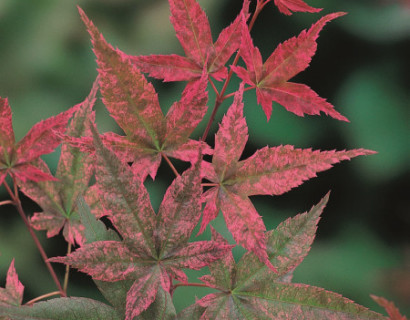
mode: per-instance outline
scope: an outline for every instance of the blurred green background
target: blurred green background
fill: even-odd
[[[309,209],[331,189],[331,198],[320,223],[316,240],[309,255],[296,271],[294,281],[323,287],[337,292],[376,311],[382,311],[370,298],[369,293],[393,299],[405,314],[410,314],[410,190],[409,151],[410,19],[410,6],[404,1],[384,0],[310,0],[310,5],[326,8],[319,14],[298,13],[290,17],[281,15],[271,3],[264,9],[253,30],[254,41],[266,59],[279,43],[297,34],[328,12],[347,11],[348,15],[331,22],[322,32],[318,42],[318,51],[308,69],[292,80],[310,85],[319,95],[328,99],[352,123],[343,123],[327,117],[297,117],[275,103],[270,123],[256,103],[254,93],[246,92],[244,109],[251,135],[243,157],[266,145],[291,144],[297,147],[321,149],[368,148],[378,151],[377,155],[342,163],[281,197],[253,197],[254,204],[263,216],[268,229],[272,229],[284,219]],[[81,6],[111,44],[130,54],[183,53],[169,21],[168,1],[164,0],[85,0],[81,1],[25,0],[0,0],[0,96],[8,97],[13,111],[13,122],[17,140],[22,138],[34,123],[58,113],[83,100],[88,93],[97,73],[88,35],[77,13],[76,4]],[[0,286],[4,286],[7,268],[14,256],[18,274],[25,287],[25,300],[56,290],[17,212],[11,206],[2,206],[0,212]],[[241,6],[240,0],[198,0],[209,16],[215,40],[221,29],[231,23]],[[88,276],[73,271],[68,294],[101,298]],[[173,178],[172,172],[163,164],[155,182],[147,181],[154,207],[158,207],[163,193]],[[179,98],[184,84],[154,82],[164,111]],[[179,288],[174,295],[178,311],[208,291],[195,288]],[[38,232],[49,256],[65,255],[66,245],[60,236],[46,240],[44,232]],[[98,126],[101,132],[118,130],[100,101],[96,106]],[[40,209],[25,197],[23,205],[29,215]],[[213,223],[228,239],[232,239],[220,217]],[[54,171],[58,160],[58,151],[44,158]],[[218,113],[218,122],[229,105],[227,100]],[[0,201],[8,198],[4,188],[0,187]],[[188,272],[192,281],[206,270],[199,272]],[[198,137],[204,129],[205,119],[196,132]],[[216,124],[207,141],[212,145]],[[232,81],[230,92],[236,89],[239,81]],[[57,271],[63,276],[63,266],[56,265]],[[181,170],[187,166],[182,163],[175,163]],[[243,251],[239,249],[235,251],[237,259]],[[208,106],[213,106],[212,93]]]

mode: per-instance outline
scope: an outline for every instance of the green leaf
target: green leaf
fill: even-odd
[[[274,230],[267,233],[267,251],[270,261],[277,269],[279,273],[274,273],[269,270],[265,263],[261,262],[253,252],[247,252],[237,264],[230,255],[225,255],[224,260],[213,263],[209,266],[211,273],[199,279],[209,286],[219,290],[219,292],[207,295],[196,303],[203,309],[191,307],[182,313],[187,320],[190,314],[191,319],[271,319],[285,320],[312,319],[316,320],[325,319],[354,320],[363,319],[385,319],[382,315],[372,312],[367,309],[340,295],[320,288],[303,284],[290,283],[292,272],[302,261],[307,254],[314,239],[318,221],[323,210],[328,200],[328,194],[320,202],[309,211],[298,215],[283,222]],[[219,236],[214,232],[213,237]]]
[[[274,283],[266,283],[262,286],[255,287],[245,292],[237,293],[242,299],[234,299],[236,303],[241,302],[237,307],[246,310],[252,310],[252,314],[256,316],[256,319],[290,319],[294,320],[303,319],[327,320],[331,319],[346,320],[355,320],[386,319],[385,317],[369,310],[338,294],[316,287],[301,284],[283,283],[276,282]]]
[[[111,307],[101,302],[86,298],[58,298],[34,304],[32,307],[27,306],[19,307],[12,307],[0,306],[0,316],[8,317],[14,320],[97,320],[121,320],[121,318],[117,312]]]
[[[313,242],[320,216],[328,201],[329,197],[329,192],[320,202],[309,211],[298,215],[283,222],[274,230],[267,232],[267,250],[270,262],[278,269],[278,275],[269,271],[265,264],[261,263],[254,255],[247,253],[244,255],[238,264],[238,286],[243,288],[257,281],[259,283],[273,281],[293,271],[303,260],[308,253]]]
[[[119,236],[111,229],[107,229],[103,222],[95,218],[95,216],[91,214],[90,208],[86,202],[85,203],[84,197],[80,195],[77,199],[78,212],[80,216],[81,222],[85,228],[85,232],[86,242],[89,243],[97,241],[111,240],[118,241],[120,240]]]

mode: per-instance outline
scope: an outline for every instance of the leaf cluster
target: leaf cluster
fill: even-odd
[[[273,100],[298,116],[325,114],[342,121],[349,121],[306,85],[290,82],[291,78],[307,68],[317,48],[316,41],[325,24],[345,14],[341,12],[325,15],[308,29],[279,45],[265,62],[251,37],[251,30],[259,13],[271,0],[256,0],[256,10],[250,13],[250,1],[246,0],[234,21],[222,31],[214,42],[207,16],[196,0],[169,0],[171,21],[186,56],[171,55],[132,56],[110,45],[80,7],[79,13],[90,35],[98,69],[98,76],[88,96],[83,102],[56,116],[38,123],[18,144],[14,139],[11,110],[7,99],[0,98],[0,184],[4,184],[19,212],[24,214],[18,195],[18,189],[36,202],[44,211],[36,213],[26,222],[29,229],[45,230],[50,238],[61,232],[69,245],[67,255],[44,260],[52,270],[50,262],[63,263],[91,276],[108,303],[83,298],[67,297],[67,283],[58,291],[62,297],[21,306],[24,290],[11,263],[5,288],[0,288],[0,319],[315,319],[386,319],[382,316],[337,294],[317,287],[292,282],[293,272],[308,253],[315,237],[318,222],[329,198],[329,193],[309,211],[290,218],[268,232],[250,197],[254,195],[282,195],[338,162],[374,152],[366,149],[320,151],[285,145],[261,148],[247,159],[240,159],[249,136],[244,111],[244,91],[255,90],[258,103],[270,120]],[[144,181],[155,178],[162,160],[171,167],[176,177],[167,190],[158,211],[154,211]],[[186,81],[180,100],[164,115],[154,87],[143,74],[166,81]],[[180,286],[200,286],[212,288],[215,292],[197,300],[194,304],[177,314],[171,297]],[[98,133],[93,108],[99,91],[110,115],[123,131],[123,135],[110,132]],[[199,224],[201,234],[221,212],[236,244],[229,244],[211,225],[212,240],[192,241],[195,227]],[[276,7],[287,16],[295,12],[320,12],[301,0],[273,0]],[[213,146],[206,144],[209,129],[221,104],[231,99],[231,103],[219,126]],[[211,116],[201,140],[190,137],[209,109],[208,90],[215,90],[216,96]],[[53,151],[61,142],[61,154],[56,173],[52,174],[40,156]],[[209,274],[192,283],[184,269],[198,269],[209,267]],[[386,308],[393,319],[402,319],[394,306],[381,298],[375,299]],[[226,93],[230,80],[235,74],[242,82],[236,92]],[[190,163],[190,168],[180,174],[173,165],[172,158]],[[238,244],[248,251],[236,262],[231,249]],[[112,223],[108,229],[100,217],[106,217]],[[9,174],[13,182],[14,192],[5,179]]]

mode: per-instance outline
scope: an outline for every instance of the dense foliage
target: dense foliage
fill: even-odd
[[[269,0],[258,0],[252,13],[249,0],[244,0],[242,8],[233,22],[223,30],[214,43],[207,16],[195,0],[169,0],[172,24],[186,56],[170,55],[132,56],[112,47],[82,10],[80,14],[90,35],[98,67],[98,75],[89,95],[83,102],[58,115],[36,124],[21,141],[15,143],[11,109],[7,99],[0,98],[0,181],[10,194],[11,200],[3,204],[14,204],[27,226],[56,284],[60,298],[37,302],[56,293],[40,297],[22,307],[23,286],[18,279],[13,262],[8,270],[6,288],[0,288],[0,318],[9,319],[311,319],[386,319],[382,315],[371,311],[338,294],[316,287],[292,282],[293,271],[307,255],[314,240],[318,222],[329,198],[329,193],[309,211],[288,219],[267,232],[263,221],[249,197],[255,195],[282,195],[340,161],[375,153],[366,149],[320,151],[285,145],[262,148],[246,159],[240,159],[249,136],[244,114],[243,92],[255,89],[257,102],[270,120],[273,100],[298,116],[326,114],[338,120],[347,121],[332,105],[304,84],[290,82],[291,78],[307,68],[317,48],[316,40],[326,23],[345,14],[341,12],[325,15],[308,29],[279,45],[264,63],[259,48],[254,46],[250,32],[256,19]],[[108,304],[86,298],[67,297],[68,267],[76,268],[92,277]],[[167,190],[158,211],[154,212],[144,183],[149,175],[154,180],[163,159],[177,176]],[[156,91],[143,73],[165,81],[187,81],[180,100],[173,104],[165,116],[162,111]],[[238,262],[232,257],[232,246],[211,226],[212,240],[191,241],[194,230],[201,219],[199,234],[221,213],[237,245],[248,250]],[[213,287],[214,292],[177,314],[172,301],[174,291],[181,286]],[[49,238],[62,231],[68,245],[67,256],[48,259],[32,228],[46,231]],[[109,113],[123,131],[124,136],[111,132],[100,134],[96,127],[93,107],[99,90]],[[212,114],[201,140],[189,138],[208,110],[208,88],[215,91],[216,97]],[[222,101],[233,100],[219,127],[213,147],[206,143],[209,130]],[[288,16],[294,11],[319,12],[300,0],[274,0],[275,6]],[[36,202],[43,210],[27,220],[19,198],[19,190]],[[62,142],[60,161],[54,177],[40,156],[51,152]],[[211,273],[200,278],[201,283],[190,283],[184,269],[197,270],[207,266]],[[382,298],[373,297],[379,304],[385,307],[391,319],[404,319],[393,304]],[[49,262],[59,262],[68,265],[63,286]],[[173,166],[172,158],[190,163],[190,168],[180,174]],[[234,74],[243,81],[235,92],[225,93]],[[102,216],[110,222],[109,228],[101,221]],[[224,81],[219,90],[214,81]],[[5,179],[11,177],[13,188]]]

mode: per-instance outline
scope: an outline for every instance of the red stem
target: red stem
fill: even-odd
[[[14,179],[13,178],[14,190],[15,188],[15,193],[11,190],[6,181],[2,182],[9,194],[12,199],[13,203],[21,217],[28,230],[42,257],[59,291],[61,296],[66,297],[66,294],[63,289],[53,268],[48,260],[48,258],[39,240],[33,230],[28,220],[22,207],[20,199],[19,199],[17,187]]]
[[[184,286],[188,286],[201,287],[205,287],[209,288],[209,286],[205,284],[201,283],[178,283],[174,285],[173,284],[173,288],[172,290],[173,292],[176,288]]]
[[[161,152],[162,157],[163,157],[170,167],[171,169],[174,173],[176,177],[179,177],[180,175],[166,154],[162,153]]]

